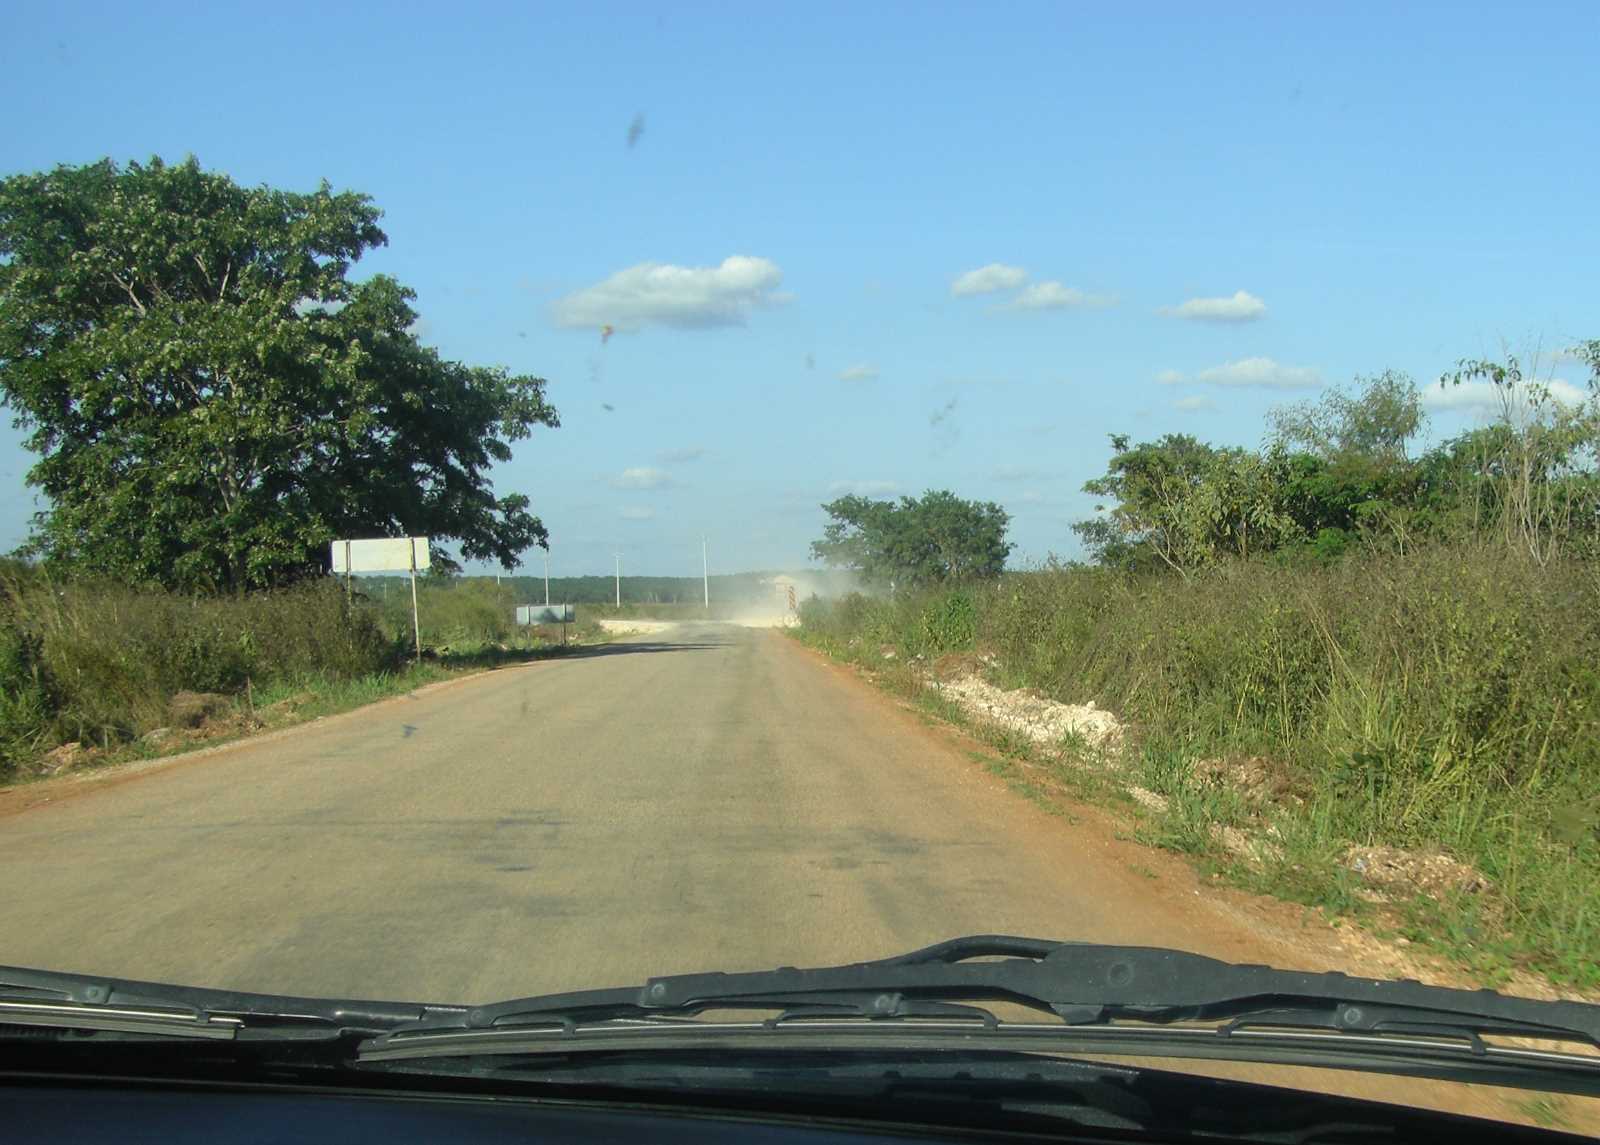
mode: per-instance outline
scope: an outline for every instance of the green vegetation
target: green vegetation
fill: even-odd
[[[89,579],[59,580],[40,569],[14,562],[0,574],[0,779],[35,775],[58,745],[77,744],[97,760],[154,754],[200,740],[213,742],[273,724],[335,712],[447,677],[452,671],[487,667],[559,651],[560,629],[517,629],[511,598],[489,578],[459,581],[439,577],[419,583],[427,660],[413,664],[409,584],[403,599],[357,594],[348,599],[342,586],[326,577],[288,589],[222,597],[192,597]],[[588,644],[605,637],[585,613],[567,635]]]
[[[998,576],[1013,546],[1004,540],[1010,516],[998,504],[963,500],[948,491],[929,491],[919,498],[901,497],[898,503],[848,495],[821,506],[832,519],[825,527],[824,537],[811,545],[812,557],[833,567],[854,570],[868,583],[904,587]]]
[[[448,361],[416,341],[412,291],[383,274],[352,282],[348,273],[365,252],[386,243],[378,211],[364,194],[240,187],[224,175],[155,160],[121,167],[109,161],[0,180],[0,394],[37,457],[27,479],[49,499],[21,556],[0,575],[0,776],[31,773],[60,744],[63,765],[250,730],[264,705],[323,712],[412,686],[442,669],[408,663],[410,603],[351,596],[325,577],[330,539],[415,534],[456,542],[460,556],[515,567],[522,551],[547,539],[524,494],[495,495],[486,472],[536,427],[558,425],[542,379]],[[482,663],[539,647],[541,633],[512,632],[509,602],[440,578],[427,581],[424,638],[456,664]],[[434,552],[439,569],[458,567],[449,553]]]
[[[173,697],[179,692],[238,695],[277,684],[298,686],[303,680],[344,681],[400,669],[398,646],[368,610],[348,610],[342,594],[329,583],[240,598],[188,598],[96,581],[64,582],[22,567],[0,578],[0,771],[12,773],[58,743],[75,742],[106,748],[173,724]]]
[[[1506,364],[1465,362],[1440,385],[1490,384],[1501,402],[1496,422],[1449,439],[1411,460],[1406,449],[1424,427],[1418,392],[1410,379],[1392,372],[1361,381],[1358,394],[1334,391],[1317,403],[1275,410],[1273,432],[1263,449],[1219,448],[1178,433],[1135,445],[1125,435],[1111,435],[1113,454],[1105,474],[1084,484],[1085,491],[1105,499],[1093,518],[1073,526],[1097,563],[1113,567],[1169,571],[1184,576],[1232,562],[1267,556],[1289,561],[1330,561],[1357,547],[1376,553],[1403,553],[1420,545],[1494,539],[1542,564],[1561,554],[1585,558],[1600,557],[1600,412],[1593,401],[1577,407],[1561,404],[1512,357]],[[1600,383],[1600,340],[1578,348]]]
[[[121,168],[109,161],[0,180],[0,392],[39,457],[27,479],[49,499],[30,546],[56,569],[202,593],[282,586],[328,569],[328,541],[341,537],[420,535],[456,540],[462,557],[516,566],[521,552],[547,539],[524,494],[494,495],[486,471],[535,427],[558,425],[541,379],[447,361],[414,337],[413,292],[383,274],[353,283],[347,273],[364,252],[387,242],[368,197],[323,186],[310,194],[242,187],[192,161],[169,167],[158,159]]]
[[[1491,978],[1518,964],[1590,988],[1600,983],[1600,562],[1595,561],[1595,407],[1511,416],[1408,460],[1403,445],[1417,428],[1408,386],[1389,374],[1359,394],[1279,414],[1277,435],[1263,451],[1220,450],[1178,437],[1136,448],[1119,440],[1110,473],[1091,487],[1116,503],[1083,531],[1103,564],[1056,567],[891,597],[808,601],[802,609],[802,638],[843,657],[898,672],[956,652],[1001,687],[1030,687],[1061,702],[1097,702],[1128,724],[1118,775],[1159,799],[1140,831],[1145,840],[1198,857],[1248,886],[1374,921],[1441,946]],[[1374,884],[1356,848],[1397,848],[1412,856],[1442,855],[1438,878]],[[1249,854],[1226,844],[1225,827],[1252,842]]]

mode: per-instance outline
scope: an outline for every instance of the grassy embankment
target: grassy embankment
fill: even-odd
[[[881,679],[948,717],[957,711],[923,686],[932,660],[967,652],[992,683],[1027,688],[1064,702],[1096,702],[1126,720],[1129,731],[1118,759],[1097,769],[1080,743],[1042,751],[1012,733],[979,729],[1002,753],[1080,794],[1120,800],[1131,783],[1165,796],[1164,812],[1131,806],[1144,840],[1192,855],[1223,877],[1440,947],[1491,982],[1518,965],[1585,988],[1600,985],[1600,570],[1582,562],[1540,567],[1499,551],[1461,548],[1305,569],[1246,563],[1187,580],[1089,569],[1057,569],[1008,575],[996,584],[885,600],[855,596],[803,608],[802,640],[873,668]],[[1388,890],[1381,902],[1350,859],[1353,844],[1449,854],[1483,874],[1487,888]],[[1222,826],[1263,841],[1244,856],[1224,845]],[[1250,791],[1231,778],[1244,772],[1268,778]]]
[[[517,630],[511,602],[500,600],[492,585],[424,583],[418,593],[426,658],[415,664],[409,595],[384,601],[358,592],[351,602],[334,581],[242,597],[195,598],[104,583],[54,580],[21,568],[0,576],[0,780],[11,781],[90,764],[159,755],[348,709],[465,671],[557,653],[560,629]],[[591,619],[581,616],[568,635],[589,642],[603,638]]]

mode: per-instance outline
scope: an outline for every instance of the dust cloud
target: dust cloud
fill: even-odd
[[[822,577],[803,574],[777,574],[762,581],[772,590],[769,601],[758,600],[731,604],[724,610],[714,609],[715,619],[746,627],[793,627],[799,624],[798,607],[812,597],[827,598],[858,590],[853,580],[836,573]]]

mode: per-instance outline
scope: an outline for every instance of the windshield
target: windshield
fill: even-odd
[[[0,396],[0,964],[245,991],[462,1004],[643,983],[658,975],[844,965],[981,933],[1183,950],[1226,961],[1600,1001],[1600,298],[1594,284],[1593,7],[1100,10],[1060,5],[734,8],[18,5],[0,37]],[[1191,1068],[1598,1132],[1595,1103],[1574,1096],[1212,1061]]]

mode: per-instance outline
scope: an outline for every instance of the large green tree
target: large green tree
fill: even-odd
[[[185,589],[238,590],[281,583],[326,568],[328,540],[348,536],[424,534],[455,541],[462,556],[516,567],[519,553],[547,539],[523,494],[495,495],[486,471],[535,427],[559,424],[539,378],[445,360],[412,335],[414,293],[386,275],[352,282],[348,271],[364,252],[387,241],[369,197],[323,186],[309,194],[240,185],[191,161],[171,166],[156,160],[120,167],[111,161],[0,180],[0,392],[38,458],[27,477],[50,501],[36,522],[33,551],[72,566]]]
[[[898,502],[848,495],[821,506],[830,518],[822,538],[811,545],[812,557],[832,566],[856,570],[868,581],[902,586],[998,576],[1013,546],[1004,539],[1010,517],[999,504],[965,500],[948,491],[928,491],[921,498],[901,497]]]

